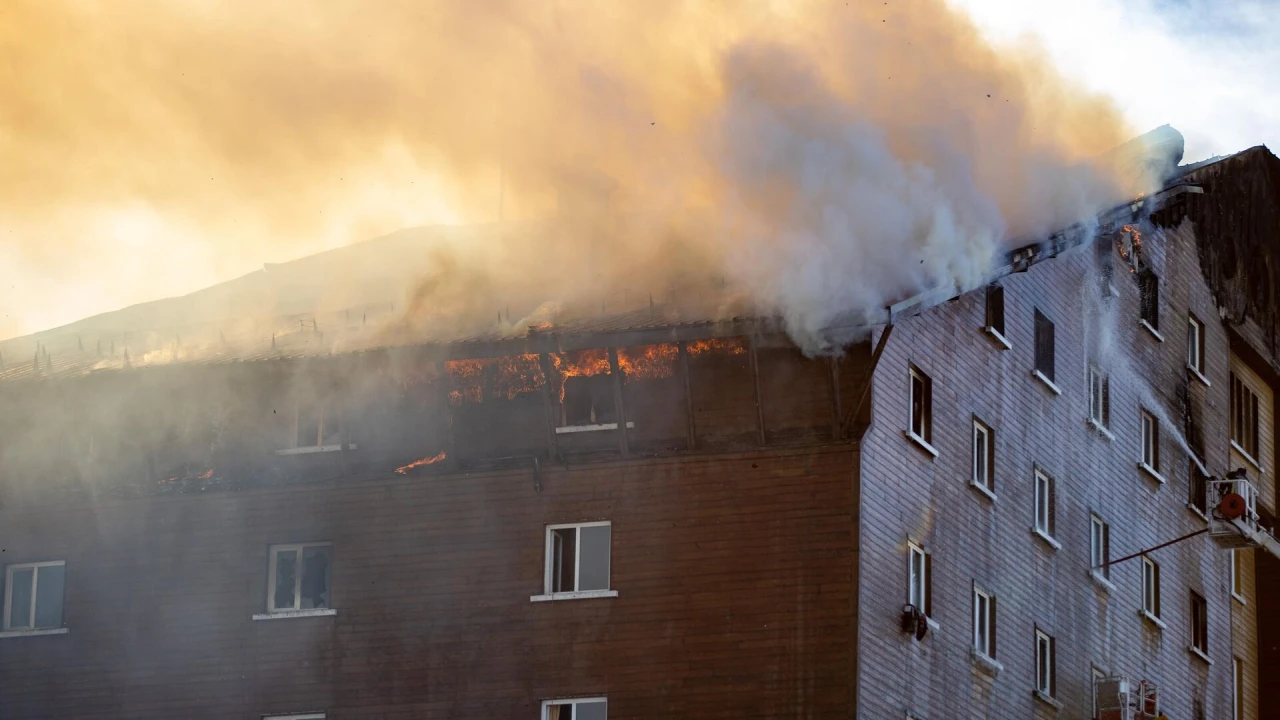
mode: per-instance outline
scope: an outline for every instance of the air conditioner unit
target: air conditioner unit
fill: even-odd
[[[1094,700],[1098,714],[1096,720],[1146,720],[1158,717],[1159,709],[1159,699],[1157,686],[1149,681],[1131,682],[1126,676],[1109,676],[1096,679],[1094,686]]]
[[[1208,485],[1208,499],[1210,520],[1209,534],[1218,544],[1230,548],[1253,546],[1253,536],[1260,530],[1257,508],[1257,489],[1246,479],[1242,477],[1231,479],[1211,479]]]

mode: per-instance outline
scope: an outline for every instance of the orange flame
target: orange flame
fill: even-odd
[[[688,351],[691,356],[697,356],[709,353],[714,353],[734,355],[742,355],[747,352],[745,338],[735,337],[733,338],[721,338],[695,341],[688,344]]]
[[[423,458],[396,469],[395,472],[404,476],[410,470],[422,466],[432,465],[446,459],[446,453],[442,451],[433,456]]]
[[[1142,250],[1142,238],[1141,233],[1137,226],[1131,225],[1123,225],[1121,234],[1117,237],[1116,245],[1121,257],[1125,260],[1131,273],[1136,272],[1136,266]],[[1130,242],[1126,244],[1123,239],[1127,233]]]
[[[602,349],[591,349],[568,353],[552,354],[551,359],[559,377],[558,398],[563,403],[565,392],[565,380],[570,377],[589,377],[609,374],[611,370],[608,351]]]
[[[621,348],[618,354],[619,365],[623,372],[625,381],[654,379],[670,377],[675,374],[675,365],[679,355],[678,345],[672,344],[656,344],[632,348]]]
[[[488,392],[490,397],[512,399],[520,395],[538,390],[546,381],[541,366],[539,356],[534,353],[493,359],[480,359],[451,361],[445,364],[453,387],[449,395],[450,403],[455,406],[467,403],[482,403],[486,394],[485,387],[488,380]]]
[[[214,472],[214,468],[211,468],[198,475],[193,474],[179,475],[174,475],[168,478],[162,478],[157,480],[157,484],[162,485],[169,483],[174,483],[180,481],[187,481],[197,479],[205,480],[211,478]]]
[[[542,369],[539,356],[534,353],[524,355],[504,357],[498,361],[498,375],[495,390],[498,395],[513,399],[522,394],[539,390],[545,382],[545,376]]]
[[[453,388],[449,394],[450,405],[459,406],[465,402],[472,403],[480,403],[483,399],[483,385],[484,375],[488,367],[493,364],[494,360],[459,360],[446,362],[446,369]]]

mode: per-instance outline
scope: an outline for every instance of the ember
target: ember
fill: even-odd
[[[442,451],[435,455],[418,460],[396,469],[395,472],[404,476],[410,470],[422,466],[432,465],[446,459],[446,453]]]
[[[1131,273],[1136,272],[1137,266],[1141,260],[1142,246],[1141,232],[1135,225],[1124,225],[1121,232],[1118,236],[1116,242],[1117,249],[1121,256],[1126,262]]]
[[[719,338],[713,339],[696,341],[688,344],[688,351],[691,356],[697,356],[707,353],[726,353],[732,355],[742,355],[746,353],[746,344],[744,338]]]
[[[679,355],[678,345],[672,344],[656,344],[633,348],[624,348],[619,350],[619,365],[623,372],[625,381],[654,379],[670,377],[675,374],[675,365]]]

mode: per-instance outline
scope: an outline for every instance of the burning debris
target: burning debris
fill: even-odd
[[[710,353],[715,353],[733,355],[744,355],[747,350],[745,339],[740,337],[733,337],[694,341],[687,346],[689,355],[695,357]]]
[[[478,359],[451,361],[445,364],[450,383],[449,402],[456,407],[466,403],[482,403],[486,397],[511,400],[528,393],[539,391],[546,382],[538,354],[527,354],[493,359]]]
[[[635,380],[647,380],[671,377],[675,374],[676,364],[679,357],[679,348],[676,344],[667,343],[620,349],[618,353],[618,362],[624,376],[624,381],[629,383]]]
[[[419,467],[433,465],[446,459],[446,452],[442,451],[433,456],[423,458],[396,469],[395,473],[402,475],[406,475],[411,470]]]

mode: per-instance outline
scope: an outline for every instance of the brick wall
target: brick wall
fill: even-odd
[[[854,450],[844,446],[628,461],[543,469],[540,493],[527,470],[393,479],[29,507],[7,506],[0,514],[5,562],[66,559],[65,635],[0,639],[0,685],[4,718],[256,718],[262,714],[322,710],[332,718],[536,718],[540,697],[607,694],[610,718],[831,718],[852,714]],[[612,599],[530,603],[541,591],[545,524],[601,519],[613,521]],[[269,544],[316,540],[333,541],[333,617],[252,621],[263,609]]]
[[[1133,277],[1117,266],[1111,311],[1102,310],[1093,248],[1081,248],[1005,279],[1007,351],[983,333],[984,295],[978,291],[898,323],[875,373],[873,423],[862,444],[859,711],[864,718],[900,717],[907,710],[929,720],[955,717],[958,703],[973,718],[1053,717],[1054,709],[1033,697],[1035,626],[1056,637],[1057,693],[1064,717],[1089,717],[1091,668],[1158,682],[1170,717],[1190,717],[1198,700],[1210,718],[1230,717],[1231,633],[1226,553],[1203,536],[1153,554],[1161,566],[1163,631],[1140,616],[1140,562],[1130,561],[1111,568],[1112,590],[1092,581],[1089,571],[1090,515],[1096,513],[1109,523],[1112,559],[1205,527],[1204,521],[1187,509],[1188,462],[1175,437],[1182,433],[1178,386],[1187,382],[1187,401],[1205,432],[1209,472],[1222,473],[1227,463],[1226,421],[1229,354],[1227,338],[1198,267],[1194,239],[1185,228],[1166,239],[1146,237],[1147,255],[1161,279],[1161,341],[1138,325],[1138,289]],[[921,542],[933,555],[932,600],[939,629],[920,643],[899,632],[897,618],[906,594],[906,541]],[[998,596],[997,659],[1004,667],[993,677],[969,658],[972,633],[971,584],[976,581]],[[934,458],[903,437],[907,415],[908,364],[915,364],[933,379]],[[995,501],[969,486],[973,416],[995,428]],[[1033,469],[1038,465],[1056,478],[1056,550],[1033,534]],[[1088,427],[1088,358],[1097,357],[1111,374],[1111,439]],[[1037,308],[1056,324],[1056,394],[1030,375],[1034,360],[1033,312]],[[1161,410],[1161,483],[1139,469],[1141,406]],[[1190,653],[1188,591],[1193,589],[1208,598],[1210,666]],[[1206,386],[1185,373],[1187,311],[1206,321]]]

